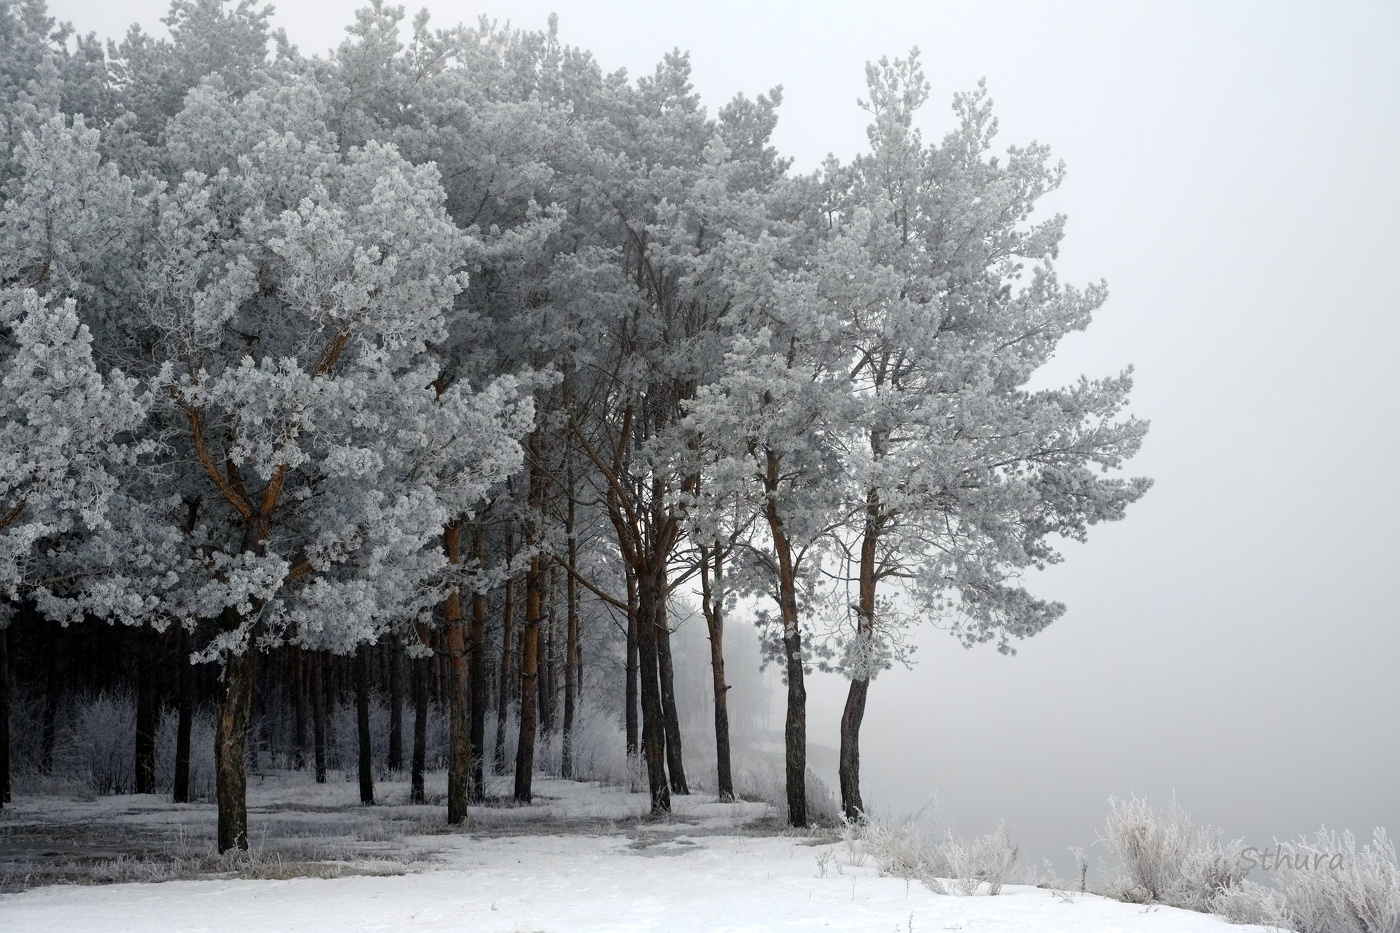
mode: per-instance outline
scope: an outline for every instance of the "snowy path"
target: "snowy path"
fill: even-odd
[[[1013,886],[997,897],[943,897],[899,879],[878,877],[873,864],[849,866],[844,845],[811,846],[796,838],[658,835],[654,837],[594,836],[434,837],[442,864],[404,876],[276,881],[183,881],[91,887],[51,887],[0,897],[0,927],[5,933],[217,931],[298,931],[458,931],[514,933],[621,933],[625,931],[902,931],[1014,931],[1104,933],[1183,933],[1263,930],[1232,926],[1217,918],[1164,907],[1149,910],[1092,896],[1077,896],[1070,904],[1041,889]],[[830,851],[836,856],[822,878],[816,856]]]

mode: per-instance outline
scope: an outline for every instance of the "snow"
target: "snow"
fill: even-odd
[[[465,832],[404,837],[422,855],[401,874],[279,880],[204,880],[83,886],[51,886],[0,896],[0,927],[7,933],[166,931],[479,931],[569,933],[639,931],[928,931],[1126,933],[1261,930],[1174,908],[1130,905],[1091,895],[1065,895],[1029,886],[1008,885],[1000,896],[957,897],[932,893],[919,884],[881,875],[873,859],[830,836],[754,835],[753,820],[772,816],[765,803],[722,804],[705,795],[675,798],[677,813],[667,821],[641,820],[646,797],[600,786],[539,778],[535,805],[517,808],[473,808],[473,824]],[[318,786],[297,777],[272,779],[249,790],[252,833],[290,816],[329,829],[360,819],[440,819],[440,807],[381,806],[371,809],[353,805],[354,785],[342,782]],[[28,797],[3,811],[5,827],[58,819],[83,824],[105,821],[202,833],[211,829],[212,808],[206,805],[174,806],[152,798],[120,797],[81,802]],[[380,798],[394,802],[405,789],[399,784],[383,784]]]

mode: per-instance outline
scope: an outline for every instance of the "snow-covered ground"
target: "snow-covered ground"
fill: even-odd
[[[0,930],[10,933],[158,931],[500,931],[504,933],[583,931],[925,931],[1129,933],[1262,930],[1168,907],[1143,908],[1089,895],[1066,895],[1028,886],[1009,886],[998,896],[957,897],[932,893],[919,884],[881,875],[873,859],[831,836],[763,835],[773,815],[764,804],[722,805],[710,797],[677,798],[674,818],[656,823],[643,819],[645,797],[595,785],[539,779],[537,804],[526,808],[474,808],[468,831],[443,833],[440,807],[411,807],[396,802],[407,794],[400,784],[380,786],[384,807],[361,808],[351,784],[313,785],[299,775],[253,786],[250,795],[253,848],[286,845],[287,838],[325,840],[343,832],[347,869],[378,839],[393,872],[330,878],[176,880],[159,883],[48,886],[0,896]],[[150,798],[121,797],[82,801],[22,797],[4,811],[0,829],[13,838],[40,824],[89,828],[105,825],[176,836],[185,847],[212,831],[213,809],[206,805],[173,806]]]

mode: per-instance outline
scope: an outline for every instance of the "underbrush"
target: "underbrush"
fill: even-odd
[[[1011,879],[1020,852],[1004,825],[992,833],[968,841],[949,830],[935,835],[931,825],[925,825],[922,812],[911,819],[898,823],[888,819],[868,816],[860,821],[844,822],[841,833],[848,864],[862,865],[866,856],[873,858],[881,873],[920,883],[935,893],[959,896],[998,895]]]
[[[1383,829],[1376,829],[1371,844],[1359,846],[1353,834],[1330,832],[1324,828],[1313,838],[1278,844],[1278,852],[1288,857],[1273,868],[1272,887],[1246,880],[1245,875],[1259,860],[1247,860],[1242,839],[1226,843],[1220,831],[1196,827],[1175,800],[1164,811],[1152,807],[1144,800],[1110,798],[1110,813],[1103,841],[1111,850],[1119,871],[1104,893],[1131,902],[1158,903],[1217,914],[1231,921],[1282,927],[1302,933],[1400,933],[1400,869],[1396,849]]]

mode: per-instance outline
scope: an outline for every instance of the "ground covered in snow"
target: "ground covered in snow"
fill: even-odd
[[[1176,909],[1125,904],[1099,897],[1012,884],[997,896],[954,897],[885,874],[858,843],[826,833],[786,834],[766,803],[723,804],[703,795],[676,798],[671,820],[647,820],[645,795],[589,784],[537,778],[537,800],[529,807],[474,807],[471,827],[448,832],[441,806],[410,806],[402,782],[379,785],[380,807],[361,807],[354,783],[313,784],[300,774],[272,774],[249,787],[252,853],[228,859],[212,854],[214,815],[211,804],[173,805],[151,797],[19,797],[0,814],[0,876],[13,893],[0,894],[0,928],[9,933],[48,931],[299,931],[501,931],[505,933],[608,931],[814,930],[1134,933],[1259,930]]]

